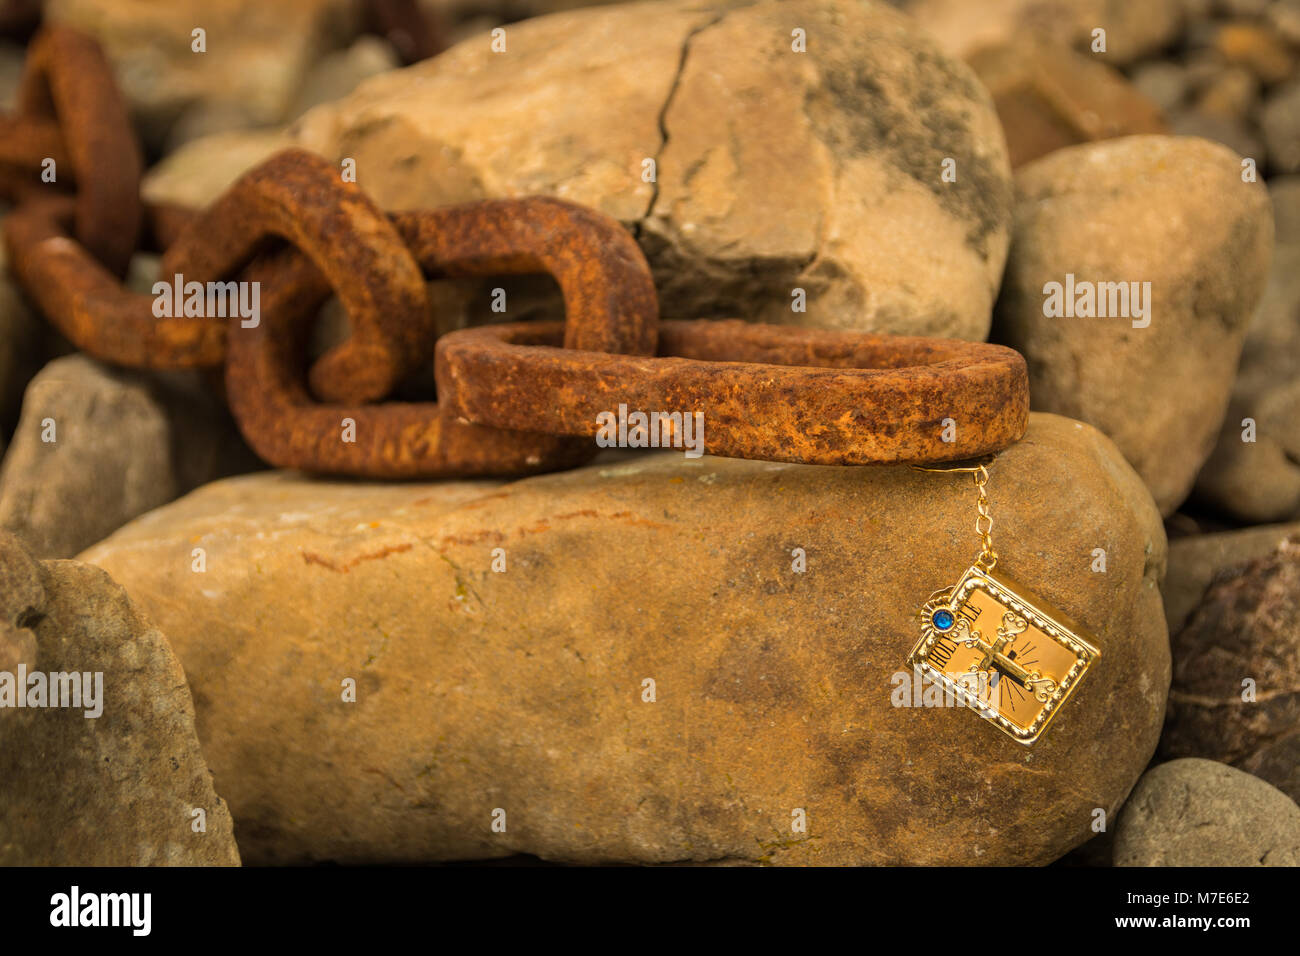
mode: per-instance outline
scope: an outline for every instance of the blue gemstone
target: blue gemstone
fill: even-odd
[[[940,631],[946,631],[952,628],[955,622],[953,614],[949,611],[944,609],[940,609],[935,611],[932,616],[932,622],[936,629]]]

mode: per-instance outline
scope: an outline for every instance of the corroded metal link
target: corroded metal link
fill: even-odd
[[[354,334],[314,367],[326,397],[358,403],[382,398],[432,347],[426,288],[419,268],[386,216],[320,158],[300,151],[280,153],[240,179],[209,209],[195,216],[177,207],[158,207],[150,216],[150,228],[167,246],[160,273],[164,282],[179,273],[185,282],[214,282],[236,276],[269,237],[284,237],[295,244],[302,267],[336,290],[348,311]],[[27,201],[8,216],[3,227],[12,270],[43,313],[75,345],[100,359],[132,367],[163,368],[217,366],[226,359],[226,320],[210,316],[154,316],[152,297],[126,290],[67,234],[71,199]],[[277,261],[293,263],[293,254]]]
[[[284,250],[254,261],[245,277],[263,282],[263,323],[252,329],[236,328],[232,319],[229,357],[224,371],[229,406],[251,448],[272,465],[322,473],[379,478],[455,477],[521,474],[571,467],[591,458],[595,448],[583,439],[512,433],[445,421],[436,404],[391,402],[374,405],[324,405],[314,402],[305,385],[304,358],[309,325],[330,289],[307,260]],[[354,440],[344,440],[350,422]]]
[[[424,271],[430,278],[549,273],[563,293],[566,317],[565,346],[591,351],[654,354],[658,313],[657,297],[649,267],[636,241],[617,221],[597,211],[548,196],[517,199],[480,201],[429,211],[392,213],[393,222]]]
[[[40,170],[44,160],[52,159],[65,178],[71,180],[75,175],[74,165],[67,150],[65,140],[57,121],[42,117],[15,115],[0,115],[0,163],[34,174]]]
[[[648,265],[636,241],[616,220],[592,209],[551,197],[525,197],[516,199],[478,201],[438,209],[388,213],[392,223],[428,279],[545,273],[555,279],[563,296],[567,317],[565,347],[634,354],[654,354],[658,300]],[[197,214],[187,207],[160,203],[148,208],[148,223],[157,242],[164,249],[194,224]]]
[[[595,447],[584,439],[502,431],[448,420],[437,404],[392,402],[372,406],[314,403],[304,383],[303,365],[308,327],[321,299],[308,262],[285,251],[274,263],[259,260],[252,265],[258,276],[265,275],[263,321],[256,329],[231,328],[226,373],[227,399],[245,437],[257,453],[275,466],[375,478],[460,477],[533,473],[576,465],[591,457]],[[589,349],[619,349],[651,354],[656,340],[658,303],[649,269],[637,245],[617,222],[599,213],[553,198],[483,201],[434,211],[393,214],[392,221],[429,277],[458,277],[547,272],[555,278],[564,296],[568,323],[556,330],[561,341],[584,342]],[[351,420],[354,440],[343,440],[346,421]]]
[[[17,115],[30,123],[56,121],[76,181],[75,236],[112,274],[123,276],[134,251],[141,221],[139,190],[142,167],[141,153],[108,63],[94,39],[68,27],[51,26],[37,34],[29,48],[17,96]],[[53,153],[54,142],[46,142]]]
[[[665,321],[660,327],[659,358],[597,354],[559,348],[562,332],[556,323],[520,323],[461,330],[445,336],[437,343],[436,374],[444,414],[462,422],[535,432],[592,436],[598,432],[597,415],[620,407],[644,411],[704,413],[706,452],[720,456],[820,464],[918,463],[957,460],[1004,448],[1024,435],[1028,419],[1027,368],[1015,350],[991,344],[749,324],[738,320]],[[945,441],[944,419],[954,420],[953,441]]]
[[[23,202],[4,219],[4,239],[11,272],[48,321],[77,347],[98,358],[121,365],[146,368],[172,368],[220,365],[225,353],[225,323],[182,317],[154,317],[152,297],[127,290],[70,233],[76,202],[70,197],[45,197]]]
[[[364,402],[381,399],[427,355],[431,347],[432,323],[423,275],[387,216],[354,184],[342,182],[337,169],[316,154],[294,149],[281,152],[244,175],[186,229],[165,251],[162,268],[164,278],[179,273],[188,278],[221,278],[237,272],[273,236],[287,240],[321,269],[347,310],[352,336],[319,359],[311,371],[312,390],[324,401]]]

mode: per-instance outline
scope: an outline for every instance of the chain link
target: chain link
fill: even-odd
[[[986,460],[974,463],[928,466],[912,465],[913,470],[937,473],[971,473],[977,490],[977,518],[975,524],[975,530],[981,541],[981,549],[975,561],[975,565],[988,574],[994,569],[999,557],[993,546],[992,536],[993,522],[987,490],[989,478],[988,466],[994,458],[990,457]]]
[[[991,572],[997,564],[998,556],[992,541],[993,518],[990,511],[987,490],[989,474],[985,465],[981,464],[973,470],[973,476],[977,491],[977,506],[978,514],[975,525],[975,529],[981,540],[981,550],[974,564],[986,572]]]

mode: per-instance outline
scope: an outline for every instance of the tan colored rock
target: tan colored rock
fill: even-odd
[[[1264,25],[1245,22],[1233,22],[1223,24],[1217,28],[1214,38],[1213,48],[1227,63],[1246,67],[1264,84],[1276,84],[1288,78],[1295,68],[1295,60],[1285,41]]]
[[[287,121],[289,109],[311,65],[327,51],[341,47],[357,28],[353,0],[228,0],[218,3],[202,0],[46,0],[45,20],[74,26],[95,36],[105,49],[139,131],[148,144],[160,147],[176,122],[198,123],[184,115],[192,111],[223,114],[232,126],[262,126]],[[206,31],[206,52],[194,52],[192,32],[199,27]]]
[[[75,706],[15,708],[11,699],[0,711],[0,866],[239,865],[229,808],[217,794],[199,746],[191,697],[181,667],[161,634],[102,570],[71,561],[37,562],[10,534],[0,534],[0,678],[13,694],[18,671],[6,668],[17,657],[30,683],[34,673],[78,673],[90,678],[79,686],[94,693],[93,707],[83,697]],[[4,655],[20,636],[26,641],[21,655]],[[26,701],[38,701],[28,684]]]
[[[505,53],[492,53],[488,35],[473,36],[434,60],[371,79],[345,100],[313,110],[290,129],[296,142],[333,160],[355,158],[360,184],[385,208],[420,208],[493,196],[554,195],[596,207],[634,230],[654,269],[665,316],[733,315],[773,322],[984,338],[1005,255],[1009,183],[1003,137],[987,94],[964,65],[944,56],[909,20],[882,3],[845,0],[708,4],[675,0],[578,10],[508,26]],[[792,51],[794,29],[806,30],[808,53]],[[795,288],[807,290],[807,312],[792,312]],[[943,182],[944,159],[955,160],[956,182]],[[645,160],[656,161],[656,182],[644,181]]]
[[[1143,774],[1120,817],[1115,835],[1114,860],[1115,866],[1300,866],[1300,806],[1268,783],[1226,765],[1207,760],[1185,759],[1162,764]]]
[[[227,414],[197,376],[186,373],[166,374],[115,370],[79,353],[50,362],[31,382],[24,396],[22,415],[0,469],[0,527],[14,533],[39,557],[70,557],[133,518],[206,481],[258,466]]]
[[[171,202],[196,208],[206,207],[225,191],[242,174],[291,144],[282,131],[277,129],[218,133],[193,140],[170,154],[149,170],[142,184],[142,196],[152,202]]]
[[[1246,121],[1253,113],[1260,98],[1260,80],[1245,67],[1233,66],[1217,71],[1198,92],[1193,106],[1195,110],[1234,122]]]
[[[1013,168],[1066,146],[1119,136],[1166,131],[1159,109],[1119,73],[1100,60],[1076,53],[1068,47],[1026,39],[1018,39],[974,52],[967,61],[991,93],[1007,137],[1010,161]]]
[[[1028,363],[1032,406],[1087,421],[1109,434],[1149,486],[1163,514],[1170,514],[1186,498],[1198,471],[1211,452],[1226,410],[1247,325],[1264,286],[1272,245],[1272,224],[1267,195],[1261,183],[1242,183],[1240,159],[1221,146],[1201,140],[1148,136],[1117,139],[1060,150],[1018,171],[1015,233],[995,326],[995,338],[1022,351]],[[1085,287],[1102,290],[1110,317],[1045,315],[1053,292],[1061,300],[1070,281],[1076,281],[1075,303]],[[1124,290],[1150,288],[1141,317],[1101,283],[1125,283]]]
[[[1091,52],[1095,28],[1106,30],[1106,51],[1092,54],[1117,67],[1164,49],[1180,30],[1183,21],[1182,0],[968,0],[902,0],[900,5],[939,40],[946,52],[964,58],[981,47],[998,44],[1015,37],[1033,37]]]
[[[917,638],[916,611],[935,588],[952,584],[975,555],[970,478],[895,469],[799,466],[660,453],[512,483],[340,484],[275,472],[212,484],[135,522],[84,555],[123,582],[172,637],[195,692],[205,750],[240,825],[241,850],[248,862],[449,860],[531,853],[550,860],[655,862],[725,860],[795,864],[902,863],[1047,863],[1088,838],[1095,807],[1115,811],[1155,749],[1170,669],[1158,584],[1165,563],[1165,535],[1148,493],[1108,439],[1081,423],[1036,414],[1026,439],[997,459],[990,488],[1003,569],[1094,631],[1103,656],[1044,739],[1026,749],[967,710],[893,707],[891,682]],[[808,834],[791,833],[793,809],[807,810]],[[1108,551],[1107,573],[1091,571],[1095,547]],[[191,571],[192,548],[207,551],[206,573]],[[805,549],[807,572],[792,571],[792,549]],[[492,813],[506,810],[507,831],[492,832]],[[656,702],[642,702],[645,679],[655,680]],[[492,571],[494,549],[503,548],[505,572]],[[345,680],[356,681],[356,703],[344,701]]]

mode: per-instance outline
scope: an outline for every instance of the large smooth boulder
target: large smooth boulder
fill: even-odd
[[[1023,352],[1029,367],[1032,407],[1089,422],[1110,436],[1146,482],[1163,514],[1169,515],[1185,499],[1215,443],[1228,404],[1245,333],[1267,278],[1273,231],[1269,199],[1263,184],[1243,182],[1240,159],[1225,147],[1204,140],[1158,136],[1132,136],[1058,150],[1018,170],[1013,243],[995,319],[994,338]]]
[[[0,753],[0,866],[239,865],[229,809],[216,792],[195,731],[194,710],[184,673],[163,636],[103,570],[72,561],[38,561],[11,535],[0,532]],[[77,675],[78,695],[73,706],[54,707],[52,674]],[[37,696],[36,673],[41,674],[46,689]],[[16,693],[22,693],[28,706],[16,708]],[[59,680],[60,697],[74,685]],[[27,686],[16,683],[21,672]]]
[[[83,555],[120,579],[168,633],[191,681],[205,751],[238,820],[241,851],[248,862],[452,860],[526,854],[573,862],[727,861],[796,864],[1047,864],[1088,838],[1098,807],[1113,815],[1152,755],[1163,716],[1170,664],[1158,583],[1165,565],[1165,532],[1146,489],[1109,440],[1087,425],[1035,414],[1026,437],[993,464],[990,492],[1002,569],[1092,631],[1102,656],[1044,737],[1028,749],[964,708],[894,707],[895,680],[919,635],[918,610],[936,588],[953,585],[977,552],[971,476],[923,473],[906,467],[817,467],[655,453],[514,482],[340,483],[275,472],[213,483],[134,522]],[[1096,548],[1107,552],[1106,571],[1096,571]],[[807,832],[791,827],[802,808]]]

